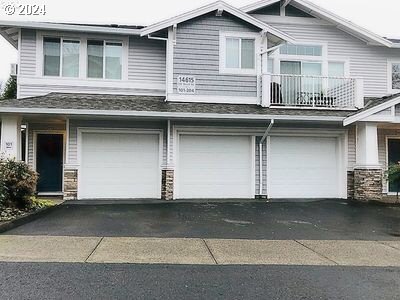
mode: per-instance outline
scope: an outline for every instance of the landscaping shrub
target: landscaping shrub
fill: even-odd
[[[38,176],[26,163],[14,160],[15,159],[0,159],[0,181],[3,188],[3,203],[20,208],[27,208],[31,206],[33,197],[35,193]]]
[[[0,206],[5,204],[6,200],[6,189],[4,179],[3,181],[2,176],[0,176]]]

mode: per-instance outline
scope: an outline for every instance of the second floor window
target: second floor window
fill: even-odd
[[[79,60],[80,42],[75,40],[65,39],[61,38],[57,38],[45,37],[43,45],[44,52],[44,67],[43,72],[45,76],[79,77]]]
[[[88,61],[87,66],[87,76],[90,78],[121,79],[122,77],[122,43],[118,42],[113,42],[94,40],[88,40],[87,45],[87,57]]]
[[[226,37],[226,57],[225,61],[227,69],[250,69],[250,70],[255,68],[255,39],[248,39],[232,37]]]

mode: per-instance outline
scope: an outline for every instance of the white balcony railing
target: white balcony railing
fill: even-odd
[[[316,108],[349,109],[359,108],[363,107],[363,85],[362,80],[354,78],[336,77],[301,75],[273,74],[264,74],[262,77],[262,100],[263,106],[278,106]]]

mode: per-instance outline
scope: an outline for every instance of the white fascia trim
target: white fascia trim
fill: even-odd
[[[140,35],[142,29],[133,29],[114,27],[91,26],[83,25],[66,24],[54,23],[36,22],[26,21],[10,21],[0,20],[0,26],[37,29],[49,30],[72,31],[91,33],[108,33],[126,35]]]
[[[168,94],[168,102],[183,102],[206,103],[212,103],[235,104],[259,104],[259,99],[256,97],[251,97],[229,96],[214,96],[192,95],[186,95],[172,94]]]
[[[269,115],[247,114],[228,114],[206,113],[167,112],[157,112],[135,111],[96,110],[74,109],[24,108],[0,108],[0,113],[32,114],[66,115],[75,115],[86,116],[90,115],[101,116],[112,116],[143,117],[170,118],[204,119],[251,120],[260,120],[264,121],[273,119],[277,120],[300,121],[343,122],[344,117],[328,116],[312,116],[290,115]]]
[[[148,26],[141,31],[141,36],[145,36],[169,27],[205,14],[211,12],[215,10],[222,10],[227,12],[255,26],[280,38],[291,43],[294,43],[295,39],[289,35],[259,20],[254,17],[249,15],[242,11],[222,1],[218,1],[199,8],[182,14],[172,18],[156,23],[152,25]]]
[[[393,47],[394,43],[374,33],[343,18],[317,5],[306,0],[293,0],[292,3],[297,3],[298,5],[303,6],[310,10],[309,13],[314,13],[327,20],[333,23],[337,26],[341,26],[341,30],[347,29],[355,34],[356,33],[365,38],[369,40],[373,41],[379,45],[389,47]],[[281,0],[268,0],[266,1],[259,1],[255,3],[246,6],[241,9],[247,13],[275,3]]]
[[[400,103],[400,96],[397,97],[384,103],[378,105],[359,113],[344,119],[343,124],[345,126],[347,126],[355,122],[359,121],[372,115],[388,108],[392,106],[396,105]]]

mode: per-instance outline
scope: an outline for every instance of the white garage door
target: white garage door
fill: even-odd
[[[336,138],[304,137],[271,137],[270,158],[270,178],[269,182],[270,186],[269,193],[269,198],[336,198],[340,197],[340,192],[338,176],[338,143]]]
[[[161,182],[160,175],[159,138],[157,134],[110,133],[82,133],[81,163],[79,189],[79,198],[84,199],[97,199],[102,198],[109,199],[132,198],[160,198],[160,186]]]
[[[254,197],[254,193],[252,167],[252,161],[253,157],[252,153],[251,138],[246,136],[213,136],[191,135],[180,135],[178,177],[177,181],[178,187],[177,197],[182,198],[250,198]]]

